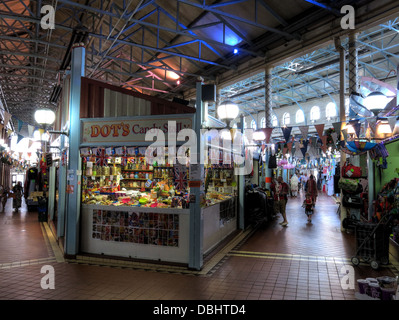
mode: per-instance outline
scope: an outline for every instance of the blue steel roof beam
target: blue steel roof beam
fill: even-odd
[[[340,11],[332,7],[318,2],[314,0],[303,0],[310,3],[314,5],[329,11],[333,13],[333,14],[337,16],[341,16],[341,15]]]
[[[399,46],[399,44],[393,45],[389,47],[385,48],[381,48],[376,46],[369,43],[364,42],[360,40],[357,40],[357,42],[373,49],[377,51],[376,52],[372,54],[378,53],[385,52],[385,54],[389,55],[396,58],[399,58],[399,55],[392,53],[389,51],[387,50],[390,50]]]
[[[233,46],[216,41],[209,38],[199,37],[183,31],[177,31],[177,30],[147,22],[132,18],[129,20],[133,23],[136,22],[147,27],[150,27],[172,33],[173,34],[181,35],[203,41],[207,43],[227,48],[233,49]],[[72,6],[76,6],[87,9],[85,10],[90,11],[101,13],[109,16],[115,18],[120,18],[119,16],[107,11],[104,11],[97,8],[86,6],[82,4],[77,3],[70,0],[58,0],[58,2],[64,3]],[[258,52],[254,52],[246,49],[241,48],[240,51],[251,55],[260,57],[264,57],[264,55]]]
[[[177,24],[175,25],[178,26],[182,28],[183,29],[183,35],[187,35],[184,33],[188,33],[193,36],[197,36],[195,33],[190,30],[185,25],[180,22],[174,17],[165,9],[157,4],[157,7],[170,19]],[[217,50],[208,44],[206,40],[204,43],[212,52],[213,52],[218,56],[221,58],[222,57],[223,57],[222,53],[221,53]],[[197,40],[201,40],[202,41],[201,39],[197,39]]]
[[[287,21],[285,20],[278,14],[263,0],[256,0],[256,3],[260,3],[265,9],[275,17],[278,22],[279,22],[285,27],[289,25]]]
[[[244,35],[235,27],[230,23],[223,17],[219,14],[215,13],[212,14],[217,17],[223,24],[223,25],[228,27],[230,29],[237,35],[246,43],[251,46],[253,45],[253,42],[248,39],[245,38],[248,38]]]
[[[194,61],[189,59],[187,61],[191,64],[195,66],[200,69],[202,69],[203,68]],[[164,43],[168,45],[171,44],[165,40],[161,37],[158,38]],[[175,48],[171,48],[175,50],[175,52],[180,54],[182,53],[179,49]],[[157,55],[151,55],[153,56],[147,61],[148,63],[153,62],[152,57],[155,57]],[[151,30],[144,27],[143,27],[144,29],[153,34],[155,33]],[[200,44],[203,42],[196,40],[192,41],[195,42],[199,42]],[[169,48],[167,49],[164,47],[161,48],[164,50],[169,50]],[[188,45],[188,42],[187,44],[184,45]],[[181,68],[180,69],[181,71]]]
[[[122,28],[116,35],[116,36],[111,37],[114,31],[116,26],[122,19],[121,15],[115,25],[111,26],[110,27],[110,31],[108,35],[105,39],[107,41],[111,40],[112,44],[104,51],[100,53],[100,61],[97,62],[95,67],[92,71],[89,77],[93,75],[97,67],[99,67],[104,58],[102,57],[106,55],[107,55],[122,33],[122,31],[127,25],[132,18],[141,10],[142,6],[146,4],[144,0],[140,0],[140,2],[139,3],[134,5],[134,9],[129,15]],[[124,15],[128,10],[127,6],[124,10]],[[133,0],[130,0],[128,5],[129,7]],[[110,18],[110,22],[112,23],[112,18]]]
[[[17,78],[21,78],[32,79],[44,81],[53,83],[54,81],[54,79],[49,79],[41,77],[31,75],[10,73],[3,74],[5,73],[0,73],[0,77],[2,78],[4,77]]]
[[[30,70],[36,70],[34,69],[40,70],[40,68],[39,67],[23,65],[19,64],[18,65],[8,64],[0,64],[0,68],[2,68],[5,70],[7,69],[16,70],[20,69],[25,70],[23,69]],[[47,71],[48,73],[57,74],[58,72],[59,71],[55,70],[48,69]]]
[[[28,28],[27,28],[25,24],[18,20],[14,20],[11,26],[6,20],[9,15],[8,15],[1,13],[0,16],[0,18],[3,24],[7,26],[8,26],[9,30],[13,32],[13,34],[17,34],[22,32],[22,31],[28,34],[32,37],[35,34]],[[15,25],[20,23],[21,27],[22,28],[19,28]],[[7,32],[6,34],[9,35],[11,34]]]
[[[49,57],[38,54],[29,53],[21,52],[12,52],[1,50],[0,51],[0,55],[7,55],[12,56],[16,58],[17,56],[32,57],[34,58],[35,57],[42,59],[48,59],[56,63],[61,63],[61,60],[58,59],[53,57]]]
[[[237,16],[229,13],[212,8],[210,6],[193,2],[188,0],[177,0],[177,1],[197,8],[214,13],[217,13],[223,16],[234,20],[251,26],[253,27],[257,27],[268,31],[279,34],[285,37],[292,39],[301,40],[300,36],[292,34],[279,30],[275,28],[269,27],[265,25],[246,19]],[[247,0],[249,2],[253,2],[248,0]]]
[[[169,51],[158,48],[151,47],[146,45],[142,45],[134,42],[126,41],[118,39],[115,39],[112,36],[111,40],[115,40],[115,42],[126,45],[130,46],[137,47],[144,49],[147,49],[152,51],[159,52],[176,56],[196,61],[214,65],[225,68],[226,69],[234,70],[237,68],[229,66],[216,63],[212,61],[199,58],[196,57]],[[99,39],[104,39],[106,38],[102,35],[94,34],[90,33],[90,35]]]
[[[213,63],[205,61],[201,61],[199,62],[204,62],[212,64]],[[195,64],[198,68],[202,68],[201,67]],[[196,61],[191,61],[191,63],[194,63]],[[118,40],[118,44],[119,43],[121,40]],[[181,56],[184,57],[188,57],[186,56]],[[166,52],[169,53],[170,55],[170,52]],[[126,39],[128,37],[127,35]],[[116,51],[117,50],[113,51],[116,52]],[[135,45],[138,46],[140,45]],[[149,49],[151,48],[146,48]],[[162,50],[157,50],[160,51]],[[148,61],[147,63],[149,63]],[[221,66],[220,64],[219,66]],[[147,14],[147,16],[148,16],[148,15]],[[144,28],[144,27],[143,26],[143,28]],[[151,32],[152,32],[152,31],[151,30]],[[123,41],[124,40],[122,40],[122,41]],[[116,45],[115,44],[115,46],[116,46]],[[143,49],[144,49],[144,48],[143,47]],[[178,50],[178,52],[179,52],[179,51]],[[175,55],[176,55],[176,54],[175,53]],[[189,59],[189,61],[190,61],[190,60]],[[223,64],[223,66],[224,66],[224,65]]]
[[[139,62],[117,57],[106,56],[107,59],[112,60],[124,62],[129,64],[142,65],[147,66],[154,69],[159,69],[164,71],[168,71],[175,72],[174,69],[165,68],[165,67],[151,65],[144,62]],[[197,74],[186,72],[181,71],[180,74],[196,77],[200,76],[200,74]],[[90,55],[92,55],[99,58],[99,54],[97,52],[87,51],[86,53]],[[204,77],[204,78],[209,80],[213,80],[215,78],[209,77]]]

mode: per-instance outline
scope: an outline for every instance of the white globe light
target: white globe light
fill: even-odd
[[[384,109],[389,102],[394,98],[383,95],[385,94],[378,92],[371,92],[364,100],[364,104],[367,109],[372,110],[380,110]]]
[[[239,111],[239,109],[237,105],[229,101],[225,101],[217,107],[217,112],[219,119],[224,120],[231,120],[235,119],[238,115]]]
[[[35,119],[36,122],[43,125],[50,125],[54,123],[55,119],[55,112],[49,109],[40,109],[36,111],[34,115]]]

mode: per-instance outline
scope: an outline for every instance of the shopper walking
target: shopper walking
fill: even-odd
[[[9,195],[9,189],[6,187],[1,186],[0,193],[1,200],[2,206],[2,212],[6,211],[5,210],[5,206],[7,202]]]
[[[284,182],[282,177],[280,175],[275,182],[271,185],[271,189],[273,193],[274,197],[275,209],[276,213],[281,213],[283,220],[280,224],[284,227],[288,225],[288,223],[286,215],[286,206],[288,198],[289,188],[288,184]]]
[[[310,176],[306,184],[305,190],[306,188],[306,194],[310,195],[312,197],[313,201],[313,206],[315,206],[317,198],[318,193],[317,189],[317,185],[313,175],[310,175]]]
[[[294,173],[290,180],[290,185],[292,197],[297,197],[298,191],[299,180],[297,175],[298,174]]]
[[[18,209],[22,206],[22,202],[23,190],[22,184],[20,181],[15,185],[14,186],[12,190],[13,192],[13,207],[15,210],[15,212],[18,212]]]

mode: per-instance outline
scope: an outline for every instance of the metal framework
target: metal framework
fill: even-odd
[[[19,0],[0,0],[0,82],[9,108],[14,117],[26,123],[34,124],[33,112],[39,105],[55,109],[57,105],[48,101],[52,92],[66,71],[72,38],[78,32],[83,33],[86,46],[86,76],[148,94],[169,98],[176,96],[184,98],[185,91],[195,88],[198,77],[217,82],[218,76],[226,72],[235,72],[240,65],[253,59],[264,60],[268,58],[268,51],[274,43],[301,42],[307,30],[315,25],[337,23],[340,17],[339,8],[345,4],[367,5],[391,5],[392,0],[365,1],[336,1],[327,6],[316,1],[302,0],[289,0],[289,9],[286,1],[279,4],[265,0]],[[273,106],[278,107],[295,103],[300,106],[304,101],[334,94],[339,90],[338,73],[338,54],[331,45],[282,64],[272,69]],[[395,75],[391,71],[398,62],[398,21],[394,20],[362,33],[358,38],[360,71],[380,79]],[[250,113],[264,110],[264,72],[222,89],[222,98],[232,98]],[[43,15],[40,9],[45,5],[50,5],[56,9],[54,29],[44,29],[41,25]]]

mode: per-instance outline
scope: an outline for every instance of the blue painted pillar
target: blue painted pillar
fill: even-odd
[[[200,198],[205,195],[202,190],[203,188],[204,177],[203,176],[204,172],[203,167],[204,165],[202,159],[203,146],[201,142],[202,139],[201,130],[203,118],[202,85],[202,81],[198,80],[196,84],[196,112],[194,118],[194,122],[193,126],[195,131],[197,144],[196,147],[196,164],[190,163],[191,170],[195,165],[200,173],[201,187],[190,187],[190,195],[195,195],[195,202],[190,204],[190,212],[189,259],[189,268],[197,270],[201,269],[203,265],[203,220],[200,203]],[[192,172],[190,169],[190,181],[192,177]],[[198,176],[193,179],[197,180]]]
[[[66,227],[65,254],[74,256],[78,253],[79,243],[80,202],[80,175],[78,175],[78,170],[81,170],[81,162],[79,149],[80,143],[81,128],[80,123],[80,110],[81,88],[81,79],[84,75],[85,65],[85,46],[75,45],[72,49],[71,74],[69,112],[69,147],[68,174],[70,180],[67,181],[67,194],[68,210],[66,214]]]
[[[241,231],[245,229],[245,206],[244,208],[245,202],[245,178],[244,174],[241,173],[238,177],[238,188],[239,186],[238,193],[238,227]],[[240,130],[242,135],[244,135],[244,117],[245,116],[241,115],[240,122]],[[245,155],[245,145],[243,145],[242,148],[242,154]]]
[[[61,162],[59,166],[58,179],[58,191],[59,195],[57,213],[58,211],[57,226],[57,237],[64,237],[65,219],[65,213],[67,209],[66,206],[66,168]],[[60,139],[60,150],[62,155],[65,146],[65,136],[61,134]]]

